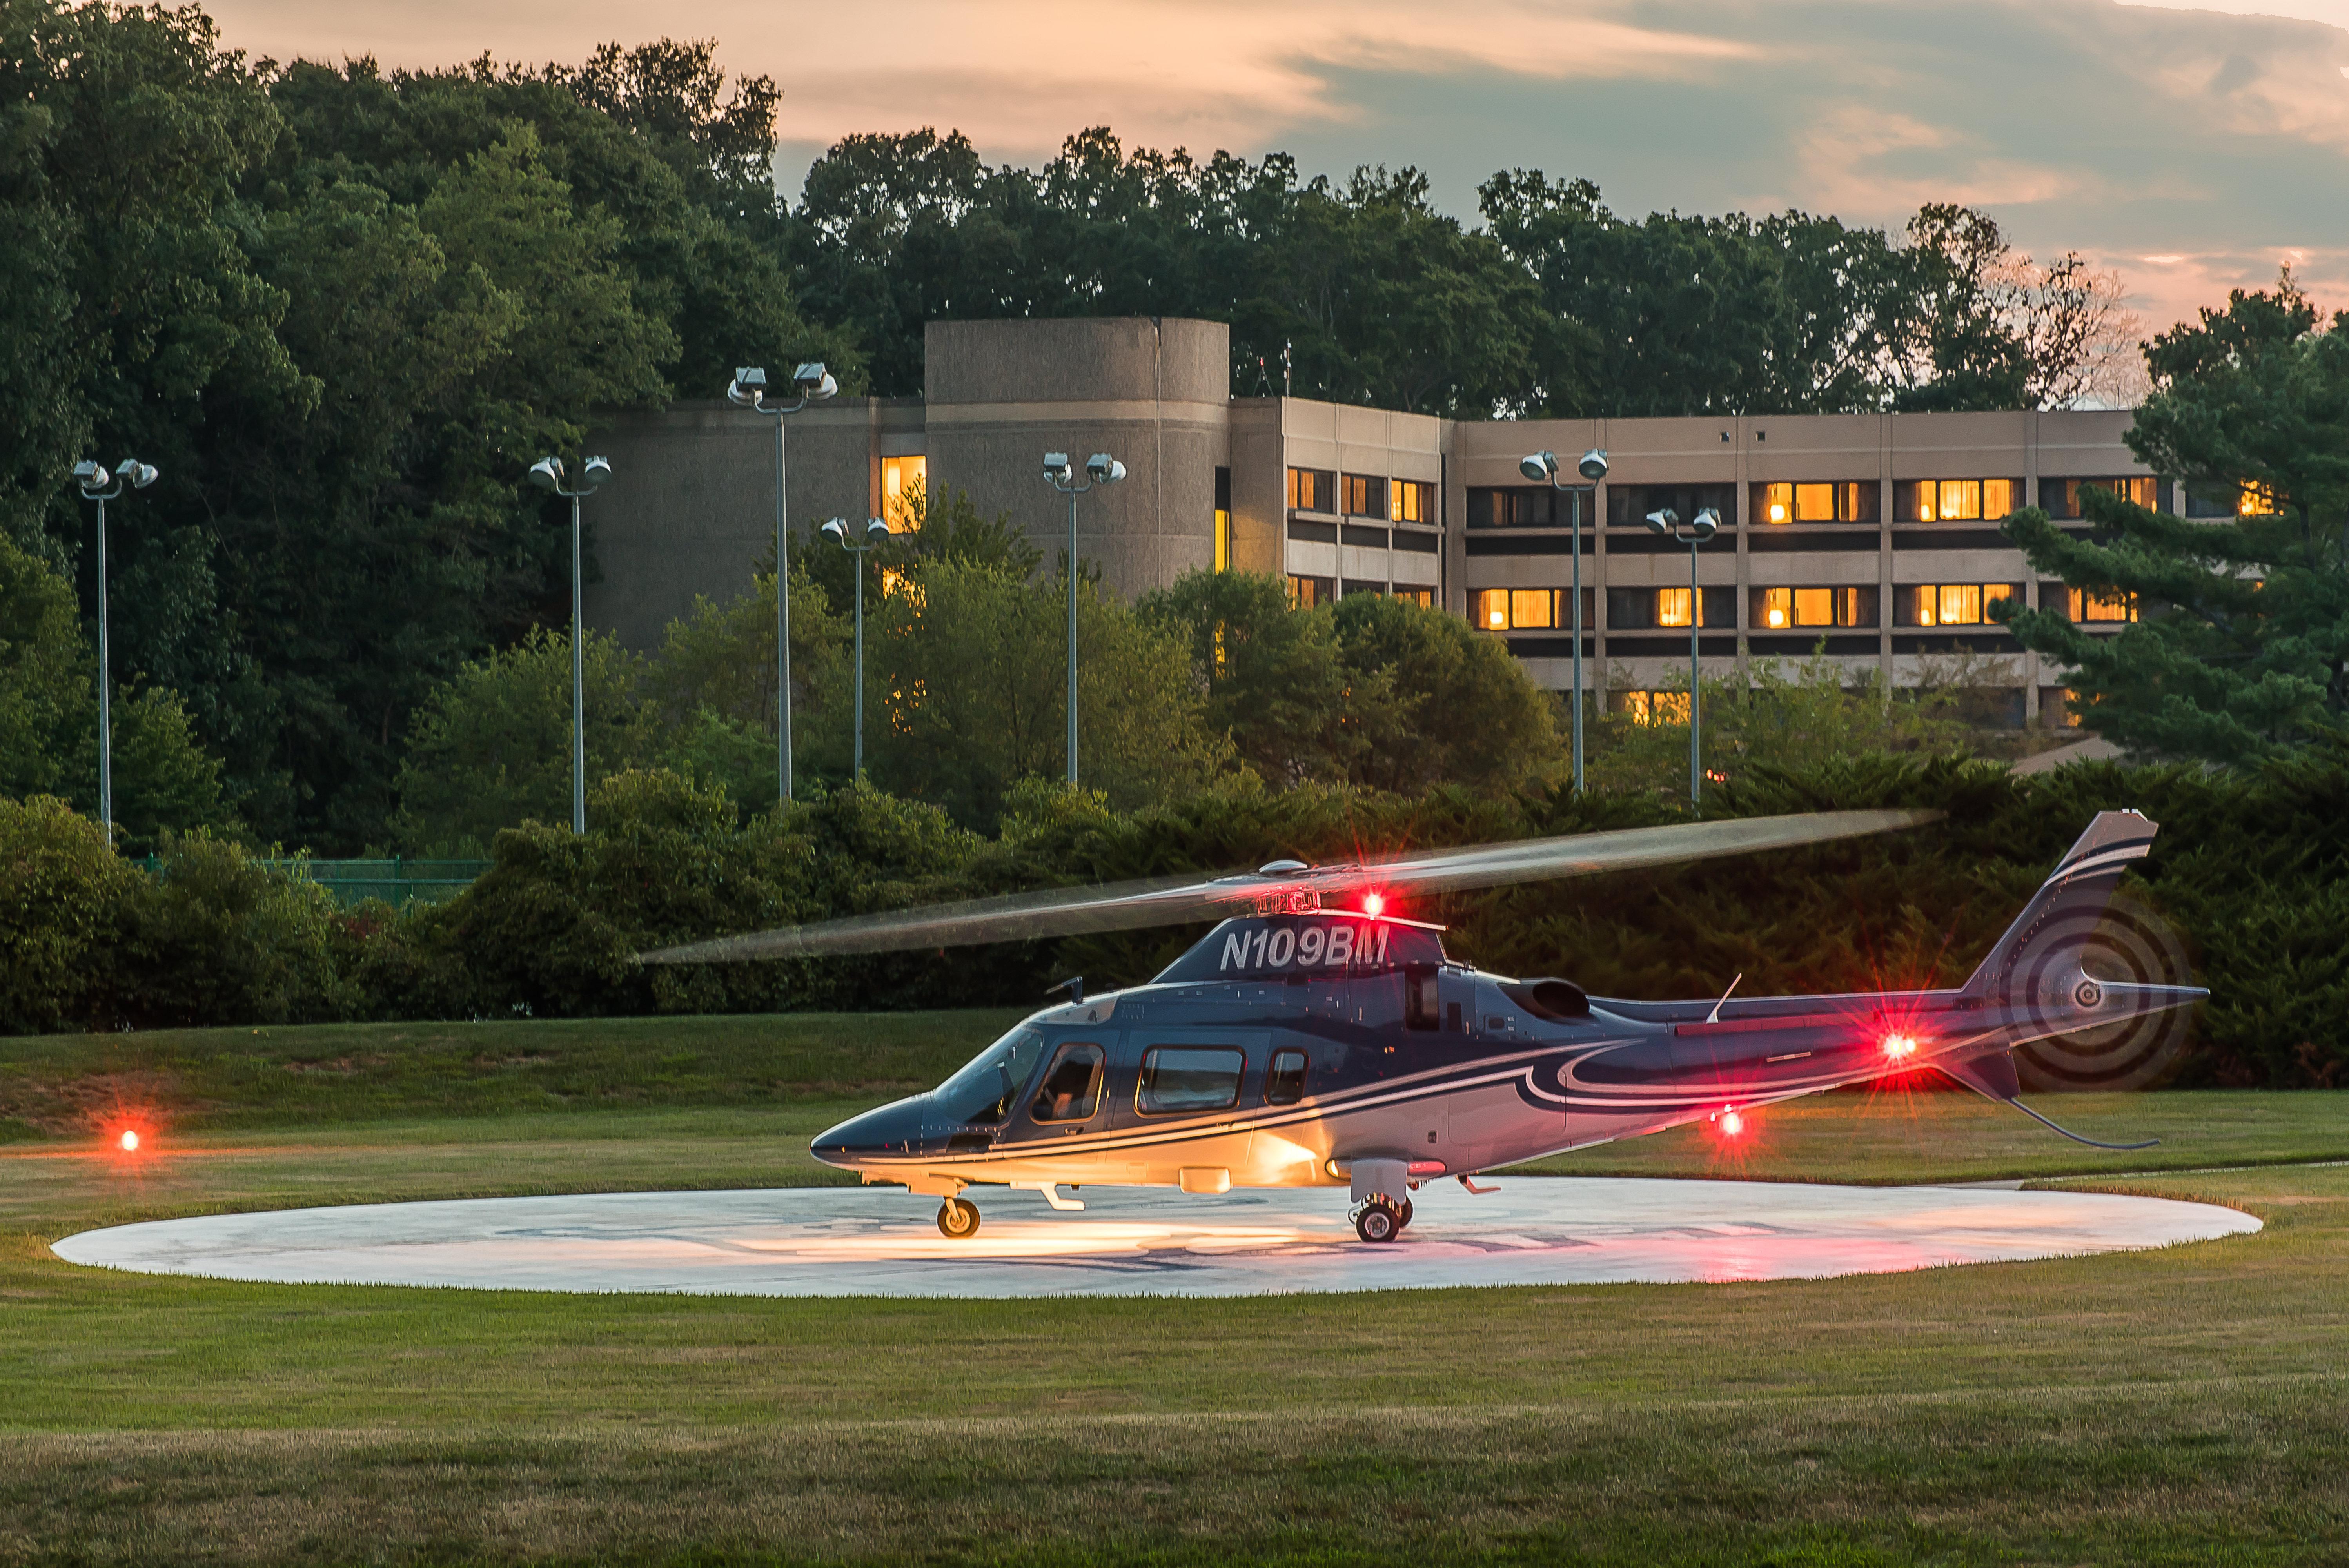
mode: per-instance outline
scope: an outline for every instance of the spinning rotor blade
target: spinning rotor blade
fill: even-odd
[[[643,962],[667,964],[729,962],[897,951],[1045,938],[1218,920],[1234,915],[1309,910],[1368,891],[1392,897],[1499,886],[1806,845],[1916,826],[1939,818],[1938,811],[1884,810],[1804,814],[1681,824],[1396,855],[1353,863],[1312,867],[1280,864],[1225,877],[1173,876],[1090,887],[1046,890],[833,920],[674,946],[639,955]]]

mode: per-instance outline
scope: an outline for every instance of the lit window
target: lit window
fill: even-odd
[[[1232,522],[1230,511],[1219,509],[1214,513],[1214,570],[1218,573],[1228,571],[1231,565],[1232,549]]]
[[[2139,618],[2134,595],[2116,591],[2085,591],[2077,587],[2067,590],[2070,617],[2075,623],[2100,624],[2134,623]]]
[[[1398,587],[1392,591],[1392,597],[1413,603],[1423,608],[1433,608],[1433,590],[1425,588],[1415,589]]]
[[[1691,590],[1679,588],[1667,588],[1657,590],[1656,625],[1663,627],[1688,627],[1691,624]]]
[[[1390,482],[1390,521],[1423,524],[1432,522],[1434,517],[1433,485],[1422,481],[1394,480]]]
[[[2241,487],[2238,501],[2237,511],[2240,517],[2261,517],[2277,515],[2278,510],[2271,487],[2248,482]]]
[[[1333,579],[1323,577],[1291,575],[1288,580],[1290,602],[1295,608],[1309,609],[1331,602],[1335,597]]]
[[[1335,476],[1328,471],[1292,468],[1288,470],[1288,505],[1292,510],[1329,512],[1335,511]]]
[[[881,464],[883,514],[895,529],[921,525],[927,459],[920,454],[882,458]]]
[[[1473,596],[1472,614],[1475,624],[1482,629],[1492,631],[1553,628],[1558,624],[1560,593],[1557,590],[1519,590],[1494,589],[1476,592]],[[1416,598],[1423,603],[1432,603],[1432,590],[1399,590],[1397,596]]]
[[[1387,481],[1380,478],[1347,474],[1342,480],[1343,512],[1348,516],[1381,517],[1385,514]]]
[[[1906,480],[1897,490],[1905,514],[1903,521],[1996,521],[2013,512],[2020,484],[2013,479],[1973,480]]]
[[[2042,500],[2052,516],[2075,519],[2085,515],[2081,492],[2091,488],[2104,490],[2135,505],[2153,511],[2158,503],[2157,480],[2151,476],[2128,476],[2086,480],[2042,480]]]
[[[1621,710],[1630,717],[1633,723],[1644,727],[1661,725],[1687,725],[1690,701],[1686,692],[1653,691],[1630,691],[1622,694]]]
[[[1878,486],[1872,482],[1764,482],[1753,487],[1753,517],[1764,525],[1789,523],[1874,521],[1878,514]]]
[[[1911,624],[1922,626],[1947,625],[1979,625],[1991,624],[1990,607],[2018,595],[2018,585],[2012,583],[1955,583],[1951,584],[1923,584],[1905,591]]]
[[[1876,622],[1876,589],[1862,587],[1819,587],[1812,588],[1767,588],[1755,591],[1755,619],[1761,627],[1773,630],[1795,627],[1849,627],[1873,625]]]

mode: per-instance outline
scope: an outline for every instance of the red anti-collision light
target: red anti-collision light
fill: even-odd
[[[119,1149],[125,1152],[136,1152],[140,1146],[140,1134],[134,1130],[126,1129],[119,1136],[118,1142]]]
[[[1363,913],[1372,917],[1376,917],[1381,914],[1386,902],[1381,893],[1371,892],[1364,895],[1362,902]]]
[[[1894,1033],[1886,1035],[1881,1043],[1884,1055],[1889,1059],[1897,1061],[1905,1060],[1914,1056],[1918,1048],[1918,1042],[1913,1037],[1902,1034]]]
[[[1724,1136],[1734,1138],[1742,1134],[1744,1125],[1742,1115],[1734,1108],[1723,1110],[1716,1119]]]

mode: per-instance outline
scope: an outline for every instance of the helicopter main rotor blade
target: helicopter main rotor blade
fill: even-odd
[[[639,955],[642,962],[666,964],[731,962],[938,948],[1198,923],[1234,915],[1315,909],[1330,900],[1372,892],[1390,897],[1467,890],[1675,863],[1817,843],[1918,826],[1942,815],[1931,810],[1881,810],[1804,814],[1670,825],[1393,855],[1357,862],[1205,878],[1186,875],[1010,894],[833,920],[668,947]]]

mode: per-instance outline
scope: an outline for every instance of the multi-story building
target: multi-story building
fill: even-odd
[[[2184,504],[2182,490],[2140,465],[2124,444],[2127,411],[1468,421],[1231,391],[1227,330],[1219,323],[1171,319],[932,322],[924,399],[839,398],[790,418],[789,493],[792,524],[802,532],[828,517],[894,516],[907,486],[967,493],[984,514],[1006,513],[1055,558],[1067,548],[1068,503],[1043,480],[1042,454],[1110,452],[1126,464],[1126,480],[1081,498],[1074,547],[1117,590],[1133,595],[1203,567],[1278,573],[1307,603],[1366,593],[1404,594],[1464,615],[1506,642],[1542,686],[1564,691],[1570,683],[1572,549],[1580,524],[1585,682],[1599,700],[1638,705],[1686,663],[1692,618],[1708,674],[1817,651],[1904,686],[1946,676],[1961,658],[1969,679],[1999,692],[2012,723],[2038,715],[2063,681],[1991,619],[1991,606],[2010,597],[2117,630],[2134,607],[2039,581],[1998,530],[1999,520],[2026,504],[2077,519],[2080,485],[2099,482],[2165,510]],[[602,580],[588,590],[590,619],[646,647],[696,598],[737,595],[773,545],[771,426],[715,398],[618,420],[602,434],[617,478],[589,507]],[[1688,547],[1656,535],[1642,519],[1665,508],[1688,520],[1708,507],[1722,519],[1721,533],[1697,551],[1693,594]],[[1556,451],[1566,488],[1527,483],[1519,459]],[[1577,460],[1591,449],[1607,453],[1608,473],[1594,486],[1577,478]]]

